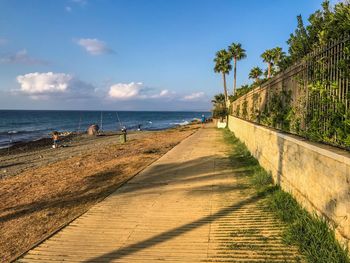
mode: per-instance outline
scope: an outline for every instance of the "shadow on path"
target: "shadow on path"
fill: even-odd
[[[185,185],[186,183],[197,182],[214,178],[219,175],[216,173],[209,173],[204,169],[206,165],[218,161],[223,158],[216,155],[211,155],[180,163],[168,163],[155,165],[148,170],[146,176],[136,177],[122,188],[118,189],[120,185],[126,178],[122,180],[117,179],[121,176],[121,172],[122,167],[116,167],[106,171],[96,173],[84,179],[79,190],[75,191],[68,189],[53,196],[47,197],[43,196],[41,199],[26,203],[23,203],[13,206],[0,205],[0,223],[12,220],[39,212],[43,210],[50,210],[65,207],[72,207],[77,206],[82,203],[93,202],[100,200],[111,194],[114,195],[128,194],[132,193],[136,195],[138,194],[142,195],[141,191],[148,190],[157,191],[158,188],[167,185]],[[186,172],[188,169],[197,171],[195,174]],[[223,175],[224,171],[219,173]],[[166,179],[171,175],[170,179]]]
[[[160,234],[145,240],[115,250],[97,257],[84,261],[85,262],[109,262],[112,260],[120,259],[124,257],[160,243],[162,243],[191,231],[204,225],[209,224],[214,221],[223,217],[247,205],[257,201],[261,199],[265,195],[261,194],[259,195],[255,195],[249,198],[227,207],[219,211],[212,215],[207,216],[200,219],[171,230]]]

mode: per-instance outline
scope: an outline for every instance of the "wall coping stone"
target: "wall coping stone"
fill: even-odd
[[[350,165],[350,152],[336,147],[320,143],[310,141],[303,137],[291,134],[275,129],[268,127],[249,121],[236,117],[231,115],[232,118],[235,118],[240,120],[245,121],[252,125],[256,128],[265,130],[269,133],[276,133],[280,137],[286,140],[286,141],[290,141],[306,148],[320,154],[335,160],[347,164],[345,165]]]

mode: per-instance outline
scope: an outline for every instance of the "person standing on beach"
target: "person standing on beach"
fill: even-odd
[[[58,146],[59,142],[59,133],[56,131],[55,130],[52,134],[53,142],[53,146],[51,147],[56,148],[58,148],[59,144]]]
[[[204,128],[205,123],[206,119],[204,114],[202,114],[201,118],[202,128]]]

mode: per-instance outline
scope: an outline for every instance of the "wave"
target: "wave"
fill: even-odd
[[[47,129],[43,129],[39,130],[13,130],[0,132],[0,135],[7,135],[5,136],[14,135],[31,134],[47,132],[49,130]]]
[[[191,122],[187,121],[184,121],[182,122],[174,122],[169,124],[172,125],[178,125],[182,126],[187,125]]]

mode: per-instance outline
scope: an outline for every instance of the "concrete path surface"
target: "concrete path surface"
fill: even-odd
[[[286,246],[281,242],[280,233],[283,227],[272,215],[264,211],[262,201],[251,193],[242,179],[238,171],[233,170],[227,157],[227,146],[223,143],[222,132],[211,127],[200,130],[185,140],[103,201],[93,207],[89,211],[62,230],[26,254],[19,262],[168,262],[299,262],[296,248]]]

